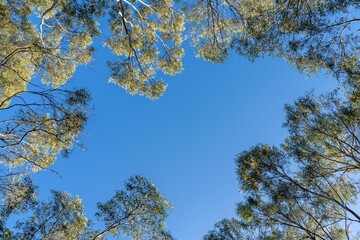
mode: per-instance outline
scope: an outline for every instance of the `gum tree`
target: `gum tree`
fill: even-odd
[[[2,214],[2,225],[0,225],[0,236],[5,237],[4,239],[71,239],[75,240],[82,239],[90,240],[103,239],[108,235],[112,235],[116,237],[123,236],[128,236],[134,239],[159,239],[168,240],[173,239],[170,234],[166,229],[165,220],[172,206],[158,190],[150,180],[140,176],[134,176],[125,182],[124,190],[118,190],[110,200],[102,204],[98,203],[98,210],[96,217],[104,226],[103,230],[94,230],[89,219],[85,215],[82,203],[80,197],[75,197],[65,192],[56,191],[52,191],[50,200],[41,202],[36,199],[36,190],[26,193],[27,197],[23,198],[21,204],[22,208],[17,208],[17,213],[27,213],[27,218],[18,220],[13,229],[7,228],[4,225],[10,212],[15,213],[16,209],[9,205],[2,205],[0,209]]]
[[[360,189],[358,172],[360,168],[360,107],[359,97],[355,98],[353,93],[349,94],[350,101],[336,91],[320,97],[315,97],[310,94],[301,98],[293,104],[285,106],[287,117],[286,125],[290,135],[281,147],[273,147],[266,145],[258,145],[238,155],[236,160],[238,177],[241,190],[244,194],[244,200],[238,204],[237,211],[238,219],[232,221],[224,220],[218,224],[222,226],[226,223],[234,228],[218,227],[207,235],[204,239],[224,239],[215,237],[221,233],[228,238],[237,231],[244,235],[257,234],[255,238],[276,239],[352,239],[359,234],[358,229],[360,217],[356,208],[357,199]]]

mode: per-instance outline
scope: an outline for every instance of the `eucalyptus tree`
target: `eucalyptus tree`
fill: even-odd
[[[12,99],[10,103],[6,104],[7,98],[0,103],[0,110],[4,119],[0,122],[0,143],[0,155],[1,163],[6,165],[13,169],[20,168],[25,168],[35,172],[42,169],[45,169],[54,162],[57,154],[61,152],[65,153],[72,148],[76,137],[82,130],[87,119],[86,106],[90,98],[86,90],[82,89],[74,91],[55,89],[49,89],[38,91],[24,91],[18,92],[9,97]],[[10,110],[12,114],[8,113]]]
[[[31,197],[36,195],[36,190],[27,194],[27,198],[23,197],[22,208],[17,208],[18,213],[27,213],[28,217],[19,219],[14,227],[6,227],[6,221],[8,216],[4,213],[13,212],[17,210],[8,204],[1,207],[4,224],[0,225],[0,235],[2,239],[22,239],[26,240],[37,239],[71,239],[75,240],[82,239],[92,240],[97,239],[103,239],[108,235],[113,235],[114,237],[125,236],[133,237],[131,239],[161,239],[168,240],[173,239],[171,235],[166,229],[165,220],[172,206],[158,190],[150,180],[140,176],[134,176],[125,182],[125,189],[117,191],[111,199],[103,204],[99,203],[96,218],[105,226],[103,230],[94,230],[93,225],[95,218],[91,221],[86,217],[81,199],[73,196],[66,192],[52,191],[50,201],[39,202],[36,197]]]
[[[98,206],[99,211],[96,213],[96,217],[105,224],[106,228],[102,231],[95,233],[92,239],[97,239],[105,234],[110,234],[117,236],[121,233],[134,239],[172,239],[171,235],[166,231],[164,222],[172,205],[165,200],[164,196],[159,193],[157,188],[148,179],[138,176],[133,176],[125,184],[125,190],[117,191],[111,199],[103,204],[99,203]]]
[[[141,94],[153,99],[159,98],[166,89],[166,84],[157,73],[176,74],[182,70],[182,57],[184,52],[181,45],[184,40],[185,22],[189,26],[191,39],[198,55],[214,62],[221,62],[225,60],[229,51],[234,48],[241,54],[253,59],[257,57],[269,54],[283,57],[296,65],[299,69],[311,72],[324,68],[333,70],[339,77],[343,74],[350,76],[354,85],[359,83],[359,36],[352,26],[356,27],[359,20],[355,15],[359,7],[358,1],[301,1],[291,0],[282,2],[270,0],[261,2],[248,0],[237,1],[201,0],[187,3],[183,9],[180,1],[164,0],[160,1],[96,0],[48,0],[44,1],[32,0],[1,0],[0,4],[2,29],[0,31],[0,94],[1,108],[10,109],[6,106],[14,99],[22,99],[24,94],[40,95],[43,90],[48,95],[52,93],[51,89],[56,89],[64,85],[72,76],[79,65],[90,63],[94,50],[92,44],[95,37],[99,36],[98,19],[105,17],[108,21],[109,34],[105,36],[104,44],[110,48],[117,57],[109,65],[111,72],[110,81],[124,88],[132,94]],[[34,83],[33,78],[41,79],[45,90],[29,89]],[[29,107],[25,101],[22,106],[29,112]]]
[[[180,73],[182,69],[182,59],[184,52],[180,44],[185,40],[181,33],[185,30],[184,26],[185,16],[174,7],[174,2],[170,0],[151,0],[146,3],[140,0],[136,1],[119,0],[115,2],[106,1],[105,7],[111,10],[109,14],[109,24],[112,34],[105,42],[113,51],[119,57],[116,61],[109,63],[112,73],[110,81],[121,86],[132,94],[142,94],[155,99],[162,95],[166,88],[166,83],[155,76],[158,71],[172,75]]]
[[[181,73],[184,50],[180,47],[186,36],[190,37],[198,55],[214,62],[221,62],[225,60],[229,51],[234,48],[238,53],[252,59],[265,55],[280,56],[294,64],[301,70],[311,73],[323,68],[329,69],[339,74],[346,73],[358,74],[359,54],[358,16],[359,4],[356,0],[336,1],[300,1],[296,0],[276,1],[272,0],[262,1],[243,0],[239,1],[229,0],[200,0],[189,2],[166,0],[157,1],[129,0],[78,0],[74,1],[64,0],[29,1],[21,0],[2,0],[0,21],[2,25],[0,46],[2,94],[5,97],[24,89],[33,77],[40,76],[45,83],[55,87],[61,86],[69,79],[80,64],[86,64],[90,61],[94,49],[91,45],[95,37],[99,36],[98,19],[104,17],[108,20],[109,33],[104,35],[105,43],[117,57],[109,63],[112,73],[110,81],[121,86],[133,94],[141,94],[153,98],[159,98],[167,86],[157,75],[158,71],[169,75]],[[185,23],[191,32],[185,34]]]
[[[285,141],[281,148],[264,145],[258,145],[238,155],[236,160],[238,177],[241,190],[244,194],[244,201],[240,202],[237,207],[238,219],[234,223],[224,220],[234,228],[218,228],[208,234],[204,239],[224,239],[209,236],[217,236],[218,232],[228,237],[236,231],[246,235],[256,232],[257,236],[248,239],[260,239],[259,235],[266,239],[354,239],[360,234],[359,230],[360,216],[358,212],[357,201],[360,191],[360,180],[358,175],[360,167],[360,106],[359,97],[355,98],[353,93],[349,94],[350,100],[342,95],[337,91],[316,98],[310,94],[285,107],[287,116],[286,126],[290,135]]]
[[[0,5],[0,22],[2,27],[0,33],[0,110],[1,114],[0,127],[0,150],[1,178],[5,180],[1,182],[0,200],[5,201],[9,198],[20,198],[26,190],[22,179],[30,173],[42,169],[48,169],[49,165],[53,164],[57,155],[61,152],[66,153],[76,143],[76,137],[83,128],[87,118],[87,104],[90,99],[89,95],[84,89],[72,90],[60,89],[72,76],[79,64],[85,64],[90,61],[93,50],[91,46],[92,38],[98,35],[98,31],[90,13],[85,11],[81,4],[75,1],[9,1],[1,0]]]
[[[249,237],[253,235],[249,235],[250,231],[243,231],[246,226],[239,221],[235,219],[223,219],[223,220],[215,224],[214,229],[208,232],[204,237],[204,239],[209,240],[220,240],[218,239],[226,240],[245,239],[249,239]]]
[[[0,110],[1,115],[0,128],[0,199],[4,205],[11,204],[15,206],[25,198],[29,197],[29,193],[33,192],[34,186],[26,179],[31,173],[46,169],[55,172],[49,168],[54,162],[58,154],[67,155],[77,141],[77,136],[82,130],[87,119],[87,112],[86,107],[89,100],[89,94],[83,89],[72,91],[57,89],[49,89],[38,91],[22,91],[12,95],[12,101],[7,103],[5,98],[0,105],[4,105]]]
[[[188,16],[190,23],[192,35],[192,41],[198,56],[214,62],[223,62],[232,48],[241,55],[253,59],[266,55],[270,55],[284,58],[300,70],[309,73],[313,73],[323,69],[331,70],[338,78],[349,77],[353,80],[359,77],[359,60],[360,56],[359,47],[359,28],[360,18],[358,14],[360,6],[359,2],[354,0],[337,1],[333,0],[322,1],[314,0],[309,1],[293,0],[276,1],[272,0],[261,1],[247,0],[198,0],[193,4],[188,4]]]
[[[31,172],[49,168],[59,153],[67,153],[77,141],[77,137],[86,123],[89,94],[83,89],[65,90],[64,86],[79,66],[90,63],[94,51],[93,40],[101,34],[98,22],[101,17],[108,20],[109,34],[104,36],[104,44],[110,48],[116,57],[108,64],[111,70],[110,82],[117,84],[132,94],[139,94],[155,100],[163,94],[167,85],[159,76],[181,73],[184,51],[180,44],[189,36],[198,55],[212,62],[224,62],[230,50],[236,50],[239,54],[252,59],[266,55],[280,56],[295,65],[299,70],[311,73],[324,69],[331,71],[340,79],[346,78],[352,89],[351,100],[343,112],[337,111],[339,99],[328,103],[341,118],[334,118],[339,122],[317,122],[319,130],[329,128],[341,137],[344,129],[340,123],[351,119],[345,112],[354,110],[359,102],[360,83],[358,26],[360,21],[357,15],[360,5],[357,0],[329,1],[313,0],[309,1],[291,0],[280,1],[226,0],[199,0],[187,2],[185,8],[180,5],[186,1],[158,0],[0,0],[0,109],[1,113],[0,128],[0,200],[13,199],[15,208],[26,208],[18,202],[25,196],[34,196],[34,185],[25,177]],[[326,159],[341,150],[342,165],[336,165],[337,169],[344,169],[346,176],[355,172],[353,155],[357,156],[357,131],[352,122],[345,139],[339,139],[348,144],[330,146],[332,139],[319,138],[311,142],[312,136],[305,134],[305,125],[289,125],[293,133],[282,149],[275,150],[300,163],[300,153],[309,158],[310,154],[303,149],[315,151],[320,143],[330,149],[321,153]],[[340,170],[330,175],[324,175],[330,182],[341,177]],[[289,108],[289,117],[300,118],[290,114],[295,108]],[[191,30],[186,34],[185,26]],[[307,174],[315,174],[308,169]]]
[[[79,64],[85,64],[90,61],[93,50],[91,46],[92,38],[98,35],[98,31],[92,16],[85,8],[76,1],[64,1],[60,0],[48,1],[24,1],[20,0],[10,1],[1,0],[0,5],[1,14],[0,19],[2,27],[0,31],[1,38],[0,43],[0,54],[1,64],[0,79],[1,83],[0,100],[6,103],[11,101],[11,96],[27,90],[32,78],[39,77],[44,84],[57,88],[65,84],[69,78],[71,78]]]
[[[142,1],[115,1],[29,0],[0,0],[0,22],[2,26],[0,33],[0,102],[1,119],[0,124],[0,148],[1,180],[0,199],[4,201],[14,195],[22,196],[23,188],[23,178],[32,172],[50,168],[59,153],[67,154],[75,143],[87,120],[87,106],[90,99],[89,93],[85,89],[65,90],[63,87],[72,76],[79,65],[87,64],[91,60],[94,49],[92,45],[94,37],[99,36],[97,18],[107,15],[112,33],[105,42],[119,57],[115,62],[109,64],[113,72],[111,81],[120,85],[133,94],[138,93],[157,99],[165,89],[165,82],[154,79],[155,71],[160,69],[169,74],[175,74],[181,70],[181,60],[182,52],[181,45],[184,18],[182,14],[177,14],[171,1],[155,1],[148,4]]]
[[[155,73],[159,70],[167,74],[178,74],[182,69],[181,59],[184,53],[180,45],[184,39],[182,35],[184,28],[184,15],[175,9],[173,1],[129,1],[125,0],[113,1],[96,1],[92,0],[80,1],[60,0],[32,1],[18,0],[12,1],[1,0],[0,5],[1,13],[0,20],[2,24],[0,46],[2,98],[6,98],[17,92],[25,90],[32,77],[40,76],[43,82],[56,88],[66,83],[80,64],[86,64],[90,61],[94,49],[91,45],[93,41],[99,34],[97,19],[106,16],[108,20],[111,34],[106,37],[105,43],[118,57],[114,62],[108,63],[112,71],[111,81],[120,85],[133,94],[137,93],[153,98],[157,98],[165,91],[166,84],[160,79],[155,78]]]
[[[92,45],[94,38],[100,35],[97,19],[107,17],[111,33],[104,42],[119,57],[109,64],[112,71],[111,82],[118,84],[133,94],[140,94],[155,99],[162,95],[167,85],[160,79],[155,77],[157,71],[162,71],[167,74],[176,74],[182,70],[181,58],[184,52],[180,46],[183,40],[182,33],[184,29],[184,15],[175,10],[173,1],[134,1],[50,0],[41,1],[37,0],[0,0],[0,22],[2,26],[0,33],[0,102],[1,119],[0,126],[0,161],[2,165],[20,173],[36,171],[49,168],[59,153],[67,153],[73,146],[87,119],[87,105],[90,100],[90,94],[85,89],[65,90],[64,86],[73,75],[79,65],[88,64],[94,51]],[[23,172],[15,170],[21,168]],[[17,174],[17,178],[22,174]]]

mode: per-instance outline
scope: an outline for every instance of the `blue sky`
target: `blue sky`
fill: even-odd
[[[70,86],[85,87],[89,89],[93,98],[89,121],[81,140],[85,147],[85,151],[76,150],[66,159],[59,159],[52,168],[61,173],[62,179],[50,172],[42,172],[35,175],[42,195],[46,196],[50,189],[63,190],[82,197],[87,215],[91,218],[96,210],[96,203],[105,201],[111,197],[116,189],[120,189],[125,181],[131,176],[137,174],[149,177],[174,206],[167,223],[169,229],[178,240],[200,239],[215,223],[223,218],[234,216],[236,202],[241,200],[235,173],[235,155],[258,143],[280,144],[287,133],[281,126],[284,121],[284,103],[291,103],[306,92],[314,89],[316,94],[336,88],[336,82],[328,77],[318,76],[309,78],[293,69],[283,60],[270,58],[260,59],[252,63],[233,54],[224,64],[212,64],[195,58],[192,50],[188,46],[184,60],[184,70],[182,74],[164,79],[170,84],[165,94],[159,101],[152,101],[140,96],[131,96],[122,89],[113,84],[108,83],[109,73],[105,62],[110,56],[107,49],[98,44],[98,49],[94,61],[88,66],[80,68],[70,82]]]

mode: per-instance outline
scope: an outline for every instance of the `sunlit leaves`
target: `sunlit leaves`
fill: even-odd
[[[110,47],[120,58],[114,61],[109,65],[112,71],[112,75],[110,81],[123,87],[132,94],[137,94],[144,95],[152,99],[158,98],[162,95],[166,88],[166,84],[161,79],[157,79],[156,75],[158,71],[171,75],[179,73],[182,69],[182,59],[184,52],[180,45],[184,40],[182,33],[184,30],[184,15],[173,7],[173,1],[150,1],[145,3],[144,1],[133,1],[119,0],[112,5],[112,11],[110,15],[109,25],[113,35],[106,41],[106,45]]]
[[[342,239],[349,226],[343,227],[337,224],[337,218],[352,223],[352,217],[359,220],[359,216],[350,207],[354,202],[359,192],[357,175],[359,158],[359,105],[348,100],[339,98],[338,92],[334,92],[316,99],[310,95],[299,99],[294,105],[286,107],[288,120],[286,125],[289,129],[290,135],[283,146],[282,157],[270,158],[262,151],[252,150],[252,152],[262,154],[254,159],[259,161],[259,167],[267,169],[255,181],[262,184],[263,193],[249,192],[271,197],[271,204],[277,206],[276,211],[268,212],[268,208],[258,208],[258,212],[267,213],[281,223],[280,216],[287,217],[285,222],[291,221],[297,226],[292,228],[306,229],[315,236],[319,235],[336,239]],[[250,167],[244,169],[245,158],[239,158],[239,170],[246,171],[259,171]],[[301,225],[297,217],[308,218],[308,225]],[[320,231],[315,231],[318,227],[322,227]],[[265,162],[261,159],[272,160]],[[246,180],[240,177],[241,181]],[[282,158],[284,162],[279,162]]]
[[[301,98],[293,105],[286,105],[287,119],[285,126],[289,128],[291,135],[286,141],[284,148],[292,154],[303,161],[310,162],[314,165],[321,166],[324,170],[323,174],[330,174],[337,172],[345,171],[346,169],[353,170],[359,169],[360,151],[359,152],[360,144],[359,138],[360,130],[360,125],[359,121],[360,117],[360,105],[356,102],[342,99],[338,96],[338,92],[333,93],[316,99],[310,95]],[[325,171],[327,167],[329,170]]]
[[[38,203],[34,208],[33,213],[27,220],[17,222],[16,228],[21,231],[15,234],[15,239],[67,239],[76,240],[80,238],[80,236],[86,232],[88,225],[88,220],[84,215],[82,203],[79,198],[71,196],[70,194],[63,192],[52,191],[52,197],[51,201]]]
[[[95,234],[96,238],[100,237],[105,234],[110,233],[116,236],[120,233],[126,236],[130,236],[134,239],[172,239],[170,235],[165,231],[165,226],[164,221],[168,214],[168,212],[173,206],[165,200],[164,196],[160,194],[155,186],[148,179],[138,176],[136,176],[129,179],[125,184],[125,190],[119,191],[107,202],[103,204],[98,204],[99,212],[96,214],[99,219],[104,222],[107,228],[102,232]]]
[[[350,0],[344,1],[300,1],[296,0],[278,1],[268,0],[264,1],[248,0],[235,1],[231,0],[198,0],[194,3],[188,4],[188,19],[192,28],[192,40],[198,55],[213,62],[223,62],[226,58],[230,49],[234,49],[241,55],[253,59],[267,55],[282,57],[294,65],[300,70],[310,74],[323,69],[329,70],[339,78],[349,78],[354,82],[354,72],[359,72],[359,39],[358,28],[360,20],[356,13],[360,7],[357,1]],[[350,68],[346,67],[351,64]]]
[[[35,0],[27,1],[18,1],[0,1],[1,12],[0,17],[1,26],[0,35],[0,108],[2,115],[0,123],[0,162],[2,166],[9,167],[15,172],[29,173],[29,171],[37,171],[41,169],[45,169],[55,161],[57,154],[72,148],[76,137],[82,129],[87,119],[86,107],[90,97],[84,90],[71,91],[55,89],[66,83],[73,75],[78,65],[85,64],[90,61],[93,50],[90,46],[94,37],[98,34],[96,23],[83,2],[62,0],[46,1]],[[79,102],[66,102],[74,95],[82,95],[83,99]],[[34,84],[33,78],[41,79],[43,84],[51,86],[48,88]]]
[[[360,140],[360,106],[354,97],[352,88],[349,93],[338,90],[328,94],[317,97],[309,94],[299,99],[293,104],[285,106],[287,119],[285,125],[289,131],[290,135],[281,147],[274,147],[259,144],[238,155],[236,161],[238,178],[244,198],[237,206],[237,220],[224,220],[215,225],[215,229],[206,234],[205,239],[232,239],[233,234],[240,234],[245,239],[351,239],[359,233],[357,229],[360,218],[354,206],[357,202],[357,197],[360,192],[359,186]]]
[[[211,0],[200,0],[188,6],[189,18],[191,25],[192,42],[197,52],[197,56],[205,58],[207,60],[214,62],[223,62],[227,57],[232,38],[243,28],[243,24],[237,16],[230,15],[233,13],[228,13],[228,8],[227,1]]]
[[[213,62],[223,62],[232,49],[251,59],[269,54],[282,57],[307,73],[313,73],[325,68],[331,71],[339,78],[345,77],[358,82],[359,62],[359,54],[358,47],[359,37],[357,30],[359,19],[351,14],[359,8],[357,1],[350,0],[344,1],[304,1],[291,0],[279,2],[271,0],[261,1],[243,0],[239,1],[229,0],[199,0],[187,3],[185,8],[181,8],[172,1],[115,0],[111,1],[69,1],[65,0],[43,1],[33,0],[25,3],[21,1],[1,1],[2,17],[1,44],[2,70],[2,95],[7,96],[19,90],[24,90],[32,76],[42,76],[44,83],[57,87],[63,85],[72,76],[78,65],[88,63],[93,51],[90,45],[98,34],[96,18],[103,17],[108,18],[111,34],[106,35],[105,44],[110,47],[117,57],[113,59],[109,65],[112,72],[110,81],[124,88],[132,94],[141,94],[153,99],[161,96],[166,88],[166,83],[161,80],[162,73],[173,76],[182,70],[182,59],[184,52],[181,45],[184,40],[185,22],[189,25],[191,40],[198,56]],[[17,85],[10,84],[16,81]]]
[[[29,91],[13,96],[10,104],[0,110],[0,112],[14,111],[14,115],[10,119],[4,115],[4,119],[0,122],[0,127],[1,131],[0,138],[0,163],[11,168],[23,168],[34,171],[45,169],[54,162],[58,154],[72,148],[76,137],[82,131],[87,119],[87,112],[86,107],[90,98],[88,94],[84,89],[74,91],[62,90],[46,90],[38,92]]]
[[[83,204],[79,197],[75,197],[66,192],[52,191],[49,201],[37,201],[36,189],[30,179],[26,178],[21,182],[18,183],[18,191],[12,191],[12,198],[7,198],[0,208],[0,236],[7,236],[7,239],[71,239],[75,240],[82,239],[86,240],[105,239],[106,235],[123,236],[129,236],[133,239],[153,239],[172,240],[173,238],[169,232],[165,229],[165,221],[168,212],[172,207],[159,192],[150,180],[139,176],[133,176],[125,184],[125,189],[117,191],[114,197],[104,204],[98,204],[99,212],[95,215],[106,227],[101,230],[95,230],[90,222],[84,213]],[[13,228],[8,228],[7,221],[10,215],[17,213],[26,214],[26,217],[18,220]],[[0,176],[1,180],[5,176]]]
[[[98,34],[95,21],[85,7],[76,1],[54,0],[56,1],[32,1],[1,1],[2,14],[0,19],[2,24],[0,46],[1,74],[1,98],[5,98],[17,92],[25,90],[28,83],[34,76],[41,76],[44,83],[57,87],[66,83],[69,78],[71,78],[79,64],[85,64],[90,61],[93,50],[90,46],[92,43],[92,38]]]

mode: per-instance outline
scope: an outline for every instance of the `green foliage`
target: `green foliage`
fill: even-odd
[[[87,104],[90,98],[87,92],[81,89],[72,91],[57,89],[70,79],[80,64],[86,64],[90,61],[93,50],[91,46],[93,37],[98,35],[97,25],[83,1],[50,0],[42,1],[35,0],[27,1],[20,0],[14,1],[0,0],[0,22],[2,27],[0,33],[0,109],[1,113],[0,128],[0,164],[7,176],[17,175],[7,179],[7,184],[13,183],[13,187],[5,188],[0,195],[0,199],[6,199],[16,185],[22,182],[21,178],[32,172],[47,168],[54,163],[57,155],[61,152],[65,153],[73,147],[77,135],[81,132],[87,119]],[[43,86],[35,85],[32,80],[34,78],[41,78]]]
[[[155,76],[159,71],[170,75],[179,73],[182,69],[181,59],[184,53],[181,45],[184,40],[185,20],[190,27],[191,38],[198,55],[214,62],[224,62],[230,49],[235,49],[241,54],[253,59],[266,53],[283,57],[292,62],[300,69],[312,72],[325,68],[332,70],[338,76],[345,75],[349,77],[350,83],[358,86],[360,77],[357,42],[359,37],[354,31],[348,29],[360,20],[351,17],[348,13],[359,8],[358,2],[350,0],[344,1],[340,4],[336,1],[313,1],[305,3],[300,1],[256,1],[246,0],[238,1],[200,0],[190,3],[183,9],[175,6],[175,2],[170,0],[145,2],[140,0],[98,1],[93,0],[73,1],[67,0],[25,1],[21,0],[9,1],[2,0],[0,3],[2,28],[0,34],[0,98],[2,111],[11,109],[7,105],[12,101],[21,100],[25,94],[37,95],[42,98],[42,90],[28,90],[32,85],[31,80],[35,77],[41,77],[44,84],[56,89],[66,83],[79,65],[89,63],[94,50],[91,46],[94,38],[99,35],[97,19],[103,17],[108,19],[111,35],[106,38],[105,43],[118,57],[108,64],[112,72],[110,81],[121,86],[132,94],[141,94],[153,99],[159,98],[166,89],[166,83]],[[72,112],[59,113],[71,117],[62,123],[52,117],[57,109],[47,110],[31,109],[25,101],[23,110],[17,112],[13,124],[18,124],[19,117],[22,122],[15,130],[22,128],[22,133],[13,135],[6,132],[3,138],[9,148],[2,155],[1,161],[15,167],[23,166],[25,161],[32,161],[40,164],[34,169],[45,168],[54,162],[56,154],[72,147],[74,137],[78,135],[86,119],[84,110]],[[71,127],[69,134],[60,134],[65,137],[60,139],[57,131]],[[48,144],[38,146],[49,134],[53,136]],[[54,98],[50,90],[45,93],[47,99]],[[12,128],[8,120],[3,127]],[[67,103],[57,102],[64,107]],[[40,124],[42,131],[37,131]],[[86,104],[78,103],[85,108]]]
[[[165,232],[165,228],[164,219],[168,216],[168,212],[173,206],[165,200],[164,196],[160,194],[155,186],[148,179],[138,176],[130,178],[125,184],[125,190],[119,191],[107,202],[103,204],[98,204],[99,212],[96,213],[97,218],[105,223],[106,228],[103,232],[97,233],[94,239],[101,236],[105,233],[110,233],[117,237],[120,231],[123,235],[132,237],[132,239],[172,239],[170,235]]]
[[[357,30],[360,19],[353,16],[360,8],[359,2],[354,0],[338,1],[327,1],[315,0],[309,1],[289,0],[283,1],[267,0],[263,1],[249,0],[236,1],[232,0],[198,0],[193,4],[188,4],[188,17],[191,27],[193,44],[199,56],[214,62],[223,62],[226,58],[230,49],[234,49],[242,56],[253,59],[266,55],[270,55],[284,58],[301,70],[310,74],[326,68],[340,78],[344,77],[349,78],[353,81],[355,76],[359,77],[359,59],[360,55],[358,45],[360,39]]]
[[[21,91],[0,102],[0,112],[2,113],[0,121],[0,199],[3,205],[7,207],[7,211],[13,208],[16,212],[10,211],[6,215],[17,213],[17,209],[20,208],[23,201],[27,202],[34,197],[35,188],[31,182],[27,180],[29,175],[40,170],[48,169],[54,162],[59,153],[66,155],[73,147],[77,140],[77,136],[82,131],[87,120],[87,107],[90,97],[86,90],[82,89],[73,91],[56,89],[47,89],[49,90],[31,91]],[[11,102],[6,101],[11,98]]]
[[[79,64],[85,64],[90,61],[93,50],[90,46],[92,42],[92,38],[98,35],[96,24],[89,13],[84,6],[76,1],[57,0],[53,1],[38,1],[34,0],[30,1],[9,1],[1,0],[0,5],[1,12],[0,21],[2,25],[0,43],[0,55],[1,63],[0,82],[1,86],[0,93],[0,101],[27,89],[27,85],[31,81],[32,77],[39,76],[42,78],[44,84],[50,85],[56,88],[66,83],[72,76]],[[34,25],[35,18],[39,21],[38,26]]]
[[[42,1],[9,1],[1,0],[0,5],[1,13],[0,20],[2,24],[0,46],[1,73],[0,77],[1,91],[0,100],[20,91],[25,90],[32,77],[40,76],[44,83],[56,88],[63,85],[71,78],[79,64],[85,64],[90,61],[94,50],[91,46],[94,37],[99,35],[96,18],[107,16],[112,34],[105,40],[105,44],[112,49],[119,58],[109,65],[112,71],[111,82],[118,84],[132,94],[141,94],[153,99],[160,97],[166,88],[166,84],[161,80],[155,80],[155,73],[160,70],[166,74],[175,75],[183,69],[181,60],[184,52],[180,46],[184,39],[183,36],[185,16],[174,8],[174,1],[151,1],[147,3],[140,1],[92,1],[52,0]]]
[[[359,193],[357,172],[359,168],[360,79],[358,17],[354,17],[360,7],[358,0],[315,0],[307,1],[203,0],[189,1],[182,9],[176,4],[182,1],[162,0],[0,0],[0,113],[0,199],[3,203],[1,210],[0,233],[7,239],[21,239],[36,238],[59,239],[100,238],[109,233],[116,235],[120,233],[138,239],[172,239],[164,229],[164,221],[170,206],[149,180],[139,177],[131,178],[123,191],[119,191],[107,202],[99,205],[98,218],[104,222],[106,229],[102,231],[93,231],[89,228],[79,199],[62,192],[54,192],[51,202],[37,203],[36,187],[28,177],[30,173],[49,168],[60,153],[67,155],[76,142],[87,121],[87,110],[90,95],[83,89],[73,91],[61,89],[73,75],[79,65],[87,64],[92,60],[94,38],[100,35],[97,21],[101,18],[107,19],[110,32],[103,43],[112,50],[116,58],[108,64],[111,71],[110,82],[119,85],[131,94],[139,94],[157,100],[168,86],[158,75],[174,75],[182,72],[183,42],[189,36],[198,57],[214,62],[224,62],[232,50],[252,60],[267,55],[284,58],[300,70],[310,74],[325,69],[345,84],[346,96],[340,96],[337,92],[318,98],[309,95],[300,99],[292,106],[286,106],[287,118],[285,125],[291,134],[280,148],[259,145],[238,155],[238,175],[242,189],[246,194],[246,199],[238,205],[239,220],[223,220],[204,238],[209,239],[243,238],[248,239],[341,239],[349,236],[351,224],[359,222],[360,218],[351,207]],[[6,227],[6,219],[12,214],[22,213],[33,210],[30,219],[18,223],[16,234]],[[185,24],[190,28],[189,33],[185,33]],[[42,79],[37,86],[33,79]]]
[[[258,226],[251,226],[233,218],[234,219],[225,219],[215,224],[214,229],[208,232],[203,238],[205,240],[236,240],[240,239],[249,240],[255,239],[262,240],[276,240],[281,239],[282,234],[274,229],[268,228],[262,228]]]
[[[87,112],[86,107],[90,98],[87,92],[83,89],[73,91],[54,89],[53,90],[35,91],[25,91],[11,96],[12,102],[5,107],[0,109],[6,118],[0,122],[0,163],[12,169],[27,169],[35,172],[46,168],[54,163],[57,154],[61,152],[65,153],[72,148],[76,137],[82,130],[87,119]],[[14,114],[10,119],[5,114],[10,111]],[[6,99],[0,105],[5,105]]]
[[[2,172],[0,179],[1,183],[0,194],[5,197],[2,200],[2,204],[0,207],[0,236],[9,236],[4,239],[12,239],[12,231],[6,227],[6,223],[8,218],[13,214],[22,214],[28,211],[32,207],[36,204],[37,199],[37,188],[29,177],[22,177],[17,174],[13,172],[9,173]]]
[[[206,240],[214,240],[221,239],[225,240],[240,239],[248,239],[241,231],[242,226],[241,223],[234,219],[225,219],[215,224],[215,229],[210,231],[205,235],[203,239]]]
[[[6,202],[1,207],[0,237],[7,236],[7,239],[72,239],[76,240],[81,239],[91,240],[98,239],[104,239],[105,236],[110,234],[116,236],[130,236],[134,239],[173,239],[169,232],[165,230],[165,221],[168,211],[172,207],[158,191],[150,180],[139,176],[133,176],[125,184],[125,190],[117,191],[114,197],[104,204],[98,204],[99,211],[96,215],[99,220],[104,223],[105,229],[101,231],[97,230],[93,230],[89,221],[85,215],[82,203],[80,199],[65,192],[52,191],[51,198],[48,202],[38,202],[36,196],[36,189],[29,186],[33,183],[27,178],[22,184],[28,184],[27,192],[17,196],[18,201],[11,200]],[[16,222],[14,229],[6,228],[6,221],[11,213],[25,213],[29,216]]]
[[[287,113],[287,121],[285,124],[291,134],[284,145],[285,150],[302,161],[317,169],[322,168],[321,173],[327,176],[341,172],[352,172],[359,169],[359,128],[360,110],[358,102],[351,101],[342,99],[338,97],[338,92],[334,93],[315,99],[310,95],[300,99],[292,106],[287,105],[285,108]]]
[[[81,235],[85,233],[88,221],[84,214],[82,203],[79,198],[71,196],[70,194],[63,192],[52,191],[52,198],[50,202],[42,202],[37,204],[33,209],[33,213],[26,221],[18,221],[15,228],[21,231],[14,234],[14,239],[64,239],[75,240],[79,239]]]
[[[235,50],[241,55],[252,59],[266,55],[282,57],[296,66],[299,70],[311,73],[324,69],[330,70],[338,77],[346,76],[352,81],[359,76],[359,52],[358,48],[359,36],[354,28],[360,20],[352,15],[360,8],[358,1],[351,0],[341,1],[322,1],[316,0],[304,2],[296,0],[280,1],[269,0],[263,1],[243,0],[239,1],[229,0],[200,0],[185,3],[184,9],[176,5],[176,1],[165,0],[157,1],[128,0],[110,1],[81,0],[11,1],[2,0],[0,20],[2,24],[0,45],[1,73],[1,97],[5,98],[19,91],[24,90],[33,77],[40,76],[44,83],[56,87],[63,85],[73,74],[79,64],[85,64],[90,61],[94,50],[91,46],[94,37],[99,35],[97,19],[105,17],[108,21],[111,34],[105,37],[105,43],[117,57],[108,64],[112,72],[110,81],[126,89],[129,93],[144,95],[152,99],[158,99],[166,89],[166,83],[156,74],[160,72],[169,75],[181,73],[184,51],[181,46],[186,35],[190,36],[197,55],[213,62],[222,62],[227,58],[229,51]],[[186,22],[190,33],[184,35]]]
[[[155,74],[159,70],[166,74],[174,75],[182,71],[182,64],[181,60],[184,52],[180,46],[184,39],[181,34],[184,30],[184,15],[176,10],[173,5],[173,1],[164,0],[156,1],[151,0],[146,3],[142,1],[133,1],[121,0],[108,7],[113,10],[110,12],[109,25],[112,32],[112,36],[106,40],[105,44],[111,48],[115,54],[121,58],[109,64],[112,71],[112,75],[110,81],[123,87],[130,93],[144,95],[152,99],[158,98],[162,95],[166,88],[166,84],[161,80],[155,80]]]
[[[238,220],[229,221],[225,220],[217,224],[213,230],[204,239],[229,239],[232,234],[238,233],[246,236],[257,233],[248,239],[348,239],[353,238],[359,233],[357,229],[360,217],[354,207],[357,197],[360,193],[358,172],[360,168],[360,104],[353,100],[353,91],[348,94],[349,98],[343,97],[339,89],[331,93],[315,98],[311,93],[297,100],[294,105],[286,105],[287,120],[285,124],[291,134],[280,148],[263,145],[258,145],[238,155],[236,160],[238,177],[241,190],[245,194],[245,199],[237,205]],[[224,223],[232,225],[226,228]]]

